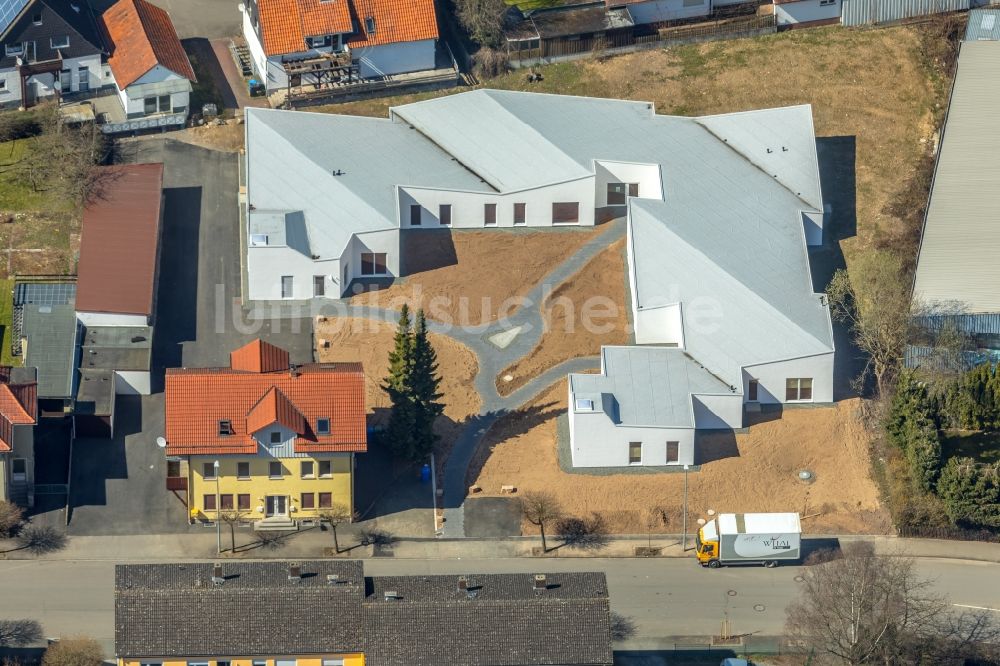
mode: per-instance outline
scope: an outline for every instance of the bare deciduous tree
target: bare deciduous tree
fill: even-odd
[[[341,553],[338,538],[338,528],[341,524],[352,522],[357,516],[351,511],[349,507],[341,503],[335,503],[330,507],[320,512],[319,516],[321,520],[326,521],[329,525],[333,536],[335,553]]]
[[[483,46],[493,48],[499,47],[503,38],[503,31],[506,18],[509,8],[505,0],[456,0],[458,15],[460,21],[474,41]]]
[[[0,647],[21,647],[41,640],[42,636],[42,629],[40,624],[36,620],[22,619],[16,620],[0,620]]]
[[[856,256],[849,271],[841,269],[835,273],[827,289],[833,319],[848,324],[856,346],[867,355],[868,360],[864,370],[856,381],[859,389],[870,373],[874,378],[878,395],[885,396],[893,381],[907,338],[911,321],[909,283],[901,258],[890,252],[874,250],[861,252]]]
[[[997,628],[984,613],[954,612],[946,598],[932,591],[931,582],[917,577],[912,560],[906,558],[878,556],[869,542],[855,542],[844,546],[843,557],[811,568],[805,573],[801,598],[787,608],[789,633],[833,661],[852,665],[875,664],[964,664],[966,659],[981,656],[985,645],[998,638]]]
[[[237,508],[225,509],[220,512],[218,516],[219,520],[227,525],[229,529],[231,540],[231,552],[235,554],[235,528],[246,518],[246,512],[242,511]]]
[[[647,508],[645,512],[645,525],[647,529],[647,548],[651,548],[652,534],[655,530],[665,528],[669,521],[669,515],[666,508],[661,505],[654,505]]]
[[[13,535],[24,520],[23,510],[15,504],[7,501],[0,501],[0,538],[5,538]]]
[[[521,499],[522,514],[527,521],[540,528],[543,552],[548,552],[545,529],[545,525],[559,519],[563,514],[562,508],[555,496],[549,492],[539,491],[530,491],[525,493]]]
[[[47,648],[42,660],[42,666],[102,666],[104,658],[103,650],[97,641],[88,637],[67,637],[54,643]]]

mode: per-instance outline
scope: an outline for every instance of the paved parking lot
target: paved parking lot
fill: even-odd
[[[165,488],[165,459],[154,440],[164,434],[162,385],[164,368],[227,365],[230,351],[259,336],[288,349],[296,363],[312,361],[311,322],[268,320],[254,326],[240,323],[241,310],[233,301],[239,294],[240,274],[237,196],[238,178],[237,156],[157,138],[129,142],[122,151],[127,162],[163,162],[165,166],[165,200],[153,358],[153,396],[120,397],[116,404],[115,439],[78,438],[73,447],[70,534],[167,533],[190,530],[186,523],[186,511],[179,498]]]

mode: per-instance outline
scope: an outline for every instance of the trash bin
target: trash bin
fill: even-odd
[[[422,483],[429,483],[431,478],[431,469],[429,464],[424,464],[421,468],[420,477]]]

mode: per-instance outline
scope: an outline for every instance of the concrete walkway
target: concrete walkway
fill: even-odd
[[[500,372],[532,351],[541,339],[544,328],[542,309],[546,296],[557,286],[579,271],[600,252],[625,235],[626,225],[624,217],[603,224],[603,229],[547,274],[524,296],[531,305],[519,309],[509,317],[481,326],[465,327],[428,320],[428,329],[432,332],[448,336],[468,347],[477,357],[479,370],[473,385],[480,396],[482,405],[480,412],[469,421],[455,442],[444,467],[443,502],[445,521],[442,536],[458,538],[465,536],[463,503],[466,495],[466,473],[481,439],[496,420],[523,405],[565,375],[599,367],[599,357],[591,356],[571,359],[547,370],[507,396],[499,396],[495,382]],[[319,299],[306,306],[311,316],[362,318],[394,323],[398,320],[398,311],[353,304],[346,299]],[[250,319],[281,319],[303,316],[303,305],[296,303],[269,301],[252,303],[247,314]],[[489,341],[492,336],[519,328],[517,334],[503,349]]]

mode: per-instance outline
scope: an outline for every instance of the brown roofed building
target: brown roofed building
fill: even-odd
[[[193,519],[214,519],[218,509],[239,508],[250,518],[268,527],[290,526],[303,519],[312,520],[337,503],[352,508],[354,454],[367,451],[365,380],[360,363],[290,364],[288,352],[258,339],[231,353],[230,367],[197,369],[171,368],[166,372],[166,454],[172,463],[167,487],[188,489],[187,500]]]
[[[37,392],[36,369],[30,368],[0,366],[0,501],[10,501],[25,507],[33,505],[34,456],[33,428],[37,421]]]

